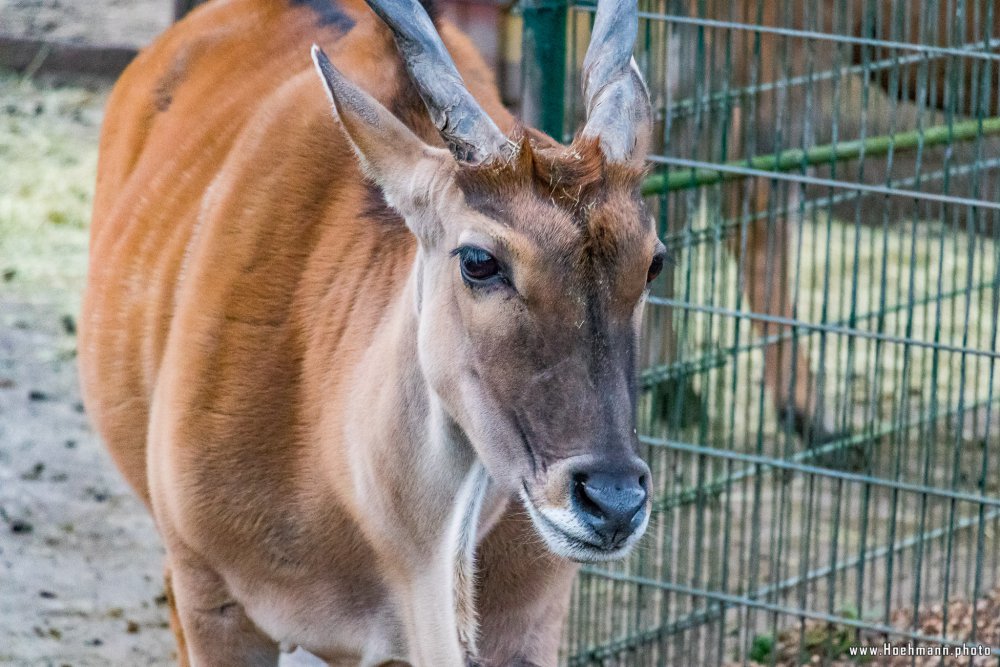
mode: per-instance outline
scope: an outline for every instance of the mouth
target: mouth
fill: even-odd
[[[522,487],[519,494],[537,531],[553,553],[579,563],[594,563],[620,559],[627,555],[636,542],[641,538],[645,531],[646,523],[629,535],[610,544],[605,543],[596,535],[591,535],[587,529],[574,519],[571,512],[565,509],[553,510],[543,510],[536,505],[528,491],[526,483],[522,481]]]

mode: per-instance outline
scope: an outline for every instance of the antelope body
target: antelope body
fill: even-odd
[[[281,647],[300,646],[334,665],[409,663],[420,666],[553,664],[576,562],[619,557],[640,537],[648,519],[648,469],[635,454],[635,340],[646,287],[662,265],[662,252],[638,193],[650,116],[645,89],[629,60],[636,29],[635,5],[601,1],[585,75],[589,121],[569,148],[516,123],[502,107],[486,68],[467,39],[408,0],[372,1],[379,18],[358,1],[231,0],[209,3],[170,29],[126,71],[110,98],[102,139],[79,356],[87,408],[127,480],[150,508],[166,547],[167,587],[182,665],[271,665]]]

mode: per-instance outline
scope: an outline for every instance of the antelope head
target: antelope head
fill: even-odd
[[[651,114],[648,94],[631,55],[637,31],[636,0],[600,0],[584,68],[587,121],[570,146],[563,146],[534,130],[518,130],[506,137],[468,92],[429,17],[416,0],[368,0],[374,10],[391,29],[410,75],[448,149],[428,145],[368,94],[346,79],[317,47],[312,54],[341,122],[367,175],[377,183],[419,241],[414,271],[419,363],[432,393],[459,434],[475,449],[495,483],[518,493],[539,533],[554,553],[583,562],[621,557],[641,536],[648,522],[650,470],[638,456],[635,425],[637,336],[647,287],[663,266],[664,251],[639,194]]]

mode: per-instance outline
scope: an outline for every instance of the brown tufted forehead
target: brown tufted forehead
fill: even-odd
[[[477,166],[463,165],[458,176],[459,185],[471,203],[485,197],[508,196],[518,189],[530,188],[540,197],[552,200],[562,208],[578,213],[606,198],[610,191],[617,190],[638,194],[638,189],[645,171],[630,164],[606,162],[597,138],[578,136],[569,146],[563,146],[532,130],[516,127],[511,134],[511,141],[519,147],[510,161],[496,160]]]
[[[599,273],[623,269],[619,263],[640,254],[644,259],[650,230],[648,219],[638,188],[646,171],[633,165],[606,162],[597,139],[579,136],[568,146],[562,146],[535,132],[517,129],[512,135],[519,147],[513,159],[476,166],[461,166],[456,180],[470,207],[535,240],[539,246],[575,260],[572,264]]]

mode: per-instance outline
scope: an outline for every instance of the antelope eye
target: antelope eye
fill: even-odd
[[[665,251],[658,251],[654,256],[649,267],[646,280],[647,284],[651,283],[661,272],[663,268],[665,259]]]
[[[464,281],[470,286],[481,285],[498,281],[506,282],[500,263],[494,256],[481,248],[473,246],[462,246],[455,251],[459,258],[461,274]]]

